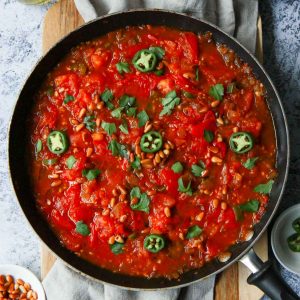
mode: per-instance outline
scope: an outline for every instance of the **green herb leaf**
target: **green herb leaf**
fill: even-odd
[[[140,169],[141,167],[140,158],[136,156],[134,161],[131,163],[131,167],[134,169]]]
[[[120,98],[119,102],[119,106],[125,108],[123,109],[127,109],[131,107],[135,106],[136,101],[135,97],[133,97],[129,96],[125,94]]]
[[[117,156],[119,155],[123,157],[128,158],[128,153],[125,146],[119,143],[114,139],[110,141],[108,145],[108,149],[111,151],[113,156]]]
[[[183,91],[183,96],[187,98],[195,98],[195,95],[189,92],[185,91]]]
[[[105,131],[107,134],[111,136],[112,134],[116,133],[117,129],[116,130],[116,125],[113,123],[107,123],[109,122],[102,121],[101,126]]]
[[[82,171],[82,175],[88,179],[90,181],[95,179],[100,175],[101,171],[98,169],[85,169]]]
[[[235,215],[236,220],[238,221],[242,221],[244,218],[243,212],[256,212],[258,211],[260,206],[260,202],[258,200],[254,199],[253,199],[243,204],[237,205],[236,204],[233,208]]]
[[[209,91],[209,95],[215,99],[221,101],[223,99],[224,93],[224,88],[222,84],[217,84],[213,86],[212,86]]]
[[[93,120],[95,120],[95,116],[91,115],[92,116],[86,116],[83,121],[83,122],[88,130],[90,131],[94,131],[94,130],[96,126],[96,122]]]
[[[110,245],[111,252],[117,255],[123,253],[123,249],[124,245],[125,244],[116,242],[114,244]]]
[[[111,90],[107,89],[101,94],[101,100],[105,103],[107,108],[111,110],[114,109],[114,106],[111,101],[113,100],[113,92]]]
[[[126,122],[126,120],[124,120],[122,124],[119,125],[119,129],[125,134],[126,134],[130,133],[128,131],[128,126]]]
[[[244,167],[250,170],[254,167],[256,162],[258,159],[258,157],[253,157],[255,158],[248,158],[246,162],[242,163]]]
[[[119,119],[121,118],[121,115],[124,108],[122,107],[120,107],[115,109],[111,112],[111,116]]]
[[[78,221],[76,224],[76,228],[75,231],[80,234],[84,236],[88,236],[90,233],[89,227],[82,221]]]
[[[187,232],[186,237],[188,239],[190,239],[200,236],[203,230],[198,225],[195,225],[190,227],[189,228]]]
[[[76,159],[73,155],[72,155],[67,158],[69,159],[66,159],[66,164],[68,168],[68,169],[72,169],[77,160]]]
[[[273,183],[274,183],[274,180],[269,180],[268,182],[264,184],[260,184],[255,187],[254,190],[256,192],[262,194],[269,194],[271,192]]]
[[[201,161],[200,160],[199,165],[195,164],[193,164],[191,170],[192,168],[192,172],[194,176],[198,177],[202,176],[203,171],[205,171],[205,164]]]
[[[125,73],[129,73],[130,71],[129,64],[126,62],[120,62],[116,64],[117,71],[121,74]]]
[[[162,76],[164,73],[165,72],[164,69],[158,69],[160,70],[156,70],[152,72],[158,76]]]
[[[131,189],[130,195],[131,201],[134,197],[135,198],[139,199],[139,202],[135,204],[130,204],[131,208],[134,210],[145,211],[143,212],[149,213],[149,210],[150,200],[147,194],[145,193],[141,193],[140,189],[139,187],[135,187]]]
[[[227,93],[230,93],[228,94],[232,93],[233,93],[233,92],[236,88],[236,84],[237,83],[234,82],[230,83],[227,87]]]
[[[180,162],[176,162],[172,165],[171,169],[176,173],[181,173],[183,170],[183,166]]]
[[[239,206],[241,210],[241,211],[248,212],[256,212],[258,211],[260,206],[260,202],[258,200],[254,199],[253,199],[243,204],[240,204]]]
[[[203,136],[204,134],[204,139],[209,143],[211,143],[213,141],[214,137],[214,133],[212,131],[208,130],[204,130]]]
[[[191,196],[193,194],[191,186],[191,182],[190,180],[188,184],[185,188],[182,177],[181,176],[178,180],[178,191],[181,192],[186,193],[186,194]]]
[[[113,93],[110,89],[106,89],[101,95],[101,100],[106,103],[109,101],[113,100]]]
[[[35,146],[35,154],[38,154],[42,149],[42,141],[39,139],[38,139]]]
[[[149,119],[149,117],[146,111],[144,110],[142,111],[137,114],[138,122],[138,126],[140,127],[144,126]]]
[[[176,105],[179,105],[180,101],[180,99],[177,95],[175,90],[174,90],[170,92],[162,99],[162,101],[163,109],[160,114],[160,116],[166,115],[170,115],[171,114],[173,109],[174,109]]]
[[[51,159],[44,159],[43,162],[44,165],[49,166],[53,165],[57,163],[57,159],[55,158]]]
[[[238,221],[242,221],[244,219],[243,212],[241,210],[239,205],[235,205],[237,206],[233,206],[233,210],[235,215],[235,219]]]
[[[165,50],[163,48],[159,47],[150,47],[149,50],[154,53],[157,57],[157,58],[161,60],[161,58],[162,60],[165,54]]]
[[[70,95],[66,94],[66,95],[63,102],[65,103],[63,104],[66,104],[72,101],[74,101],[74,97]]]
[[[128,117],[135,117],[137,108],[135,107],[131,107],[127,109],[126,113]]]
[[[131,189],[130,196],[131,199],[137,197],[135,198],[140,198],[141,196],[141,192],[139,187],[134,187]]]

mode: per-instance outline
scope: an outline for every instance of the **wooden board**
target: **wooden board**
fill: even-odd
[[[62,0],[52,6],[47,13],[44,21],[43,40],[43,51],[45,52],[54,44],[65,35],[84,23],[75,6],[72,0]],[[255,287],[247,284],[246,280],[250,273],[241,263],[236,263],[217,277],[215,289],[215,300],[257,300],[261,298],[262,292]],[[45,245],[41,245],[41,275],[42,279],[46,276],[55,261],[55,257]],[[259,255],[263,260],[267,260],[267,237],[266,233],[255,246],[255,249]],[[261,62],[262,60],[262,33],[261,20],[259,19],[258,24],[257,47],[257,56]]]

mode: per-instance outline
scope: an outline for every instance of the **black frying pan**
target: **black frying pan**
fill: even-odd
[[[168,11],[158,10],[135,10],[110,15],[99,18],[77,29],[60,41],[40,60],[27,80],[21,92],[14,111],[10,126],[9,137],[9,165],[11,173],[12,182],[21,207],[26,217],[34,230],[44,243],[61,259],[70,267],[94,279],[128,289],[159,289],[185,286],[222,271],[236,261],[240,260],[250,268],[253,273],[248,279],[249,283],[259,287],[274,299],[298,299],[296,295],[281,281],[270,267],[269,263],[263,264],[253,251],[252,247],[266,229],[278,206],[282,195],[288,173],[289,155],[289,140],[286,119],[278,94],[270,79],[258,61],[237,41],[213,25],[186,15]],[[266,87],[268,105],[273,118],[277,142],[277,162],[278,176],[272,190],[266,212],[259,223],[254,228],[254,236],[250,241],[235,245],[231,249],[232,255],[229,261],[224,264],[215,259],[199,269],[189,271],[181,275],[179,279],[169,280],[162,278],[155,278],[149,279],[114,273],[96,266],[82,259],[62,246],[36,207],[28,176],[24,175],[29,172],[24,155],[29,136],[26,130],[26,121],[30,115],[33,104],[33,96],[39,88],[46,75],[63,57],[74,46],[81,42],[90,40],[107,33],[129,25],[143,25],[141,24],[165,25],[197,33],[211,31],[216,42],[224,43],[236,52],[238,56],[250,65],[255,75]]]

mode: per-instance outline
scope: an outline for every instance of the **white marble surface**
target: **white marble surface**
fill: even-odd
[[[7,144],[7,129],[12,110],[19,91],[28,74],[41,54],[41,31],[43,18],[50,5],[38,6],[27,6],[12,0],[1,0],[0,3],[0,264],[6,263],[10,263],[22,265],[31,269],[36,275],[40,276],[40,256],[38,240],[31,230],[27,222],[23,216],[12,191],[8,175],[6,146]]]

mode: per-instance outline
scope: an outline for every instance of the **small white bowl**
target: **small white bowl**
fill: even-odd
[[[38,295],[38,300],[46,300],[45,293],[42,285],[38,278],[30,271],[27,269],[23,267],[17,265],[7,264],[3,264],[5,265],[0,265],[0,274],[13,276],[14,280],[21,279],[25,282],[29,283],[31,286],[32,290],[36,292]]]
[[[277,259],[285,268],[294,273],[300,275],[300,252],[294,252],[289,249],[287,241],[287,238],[291,235],[295,233],[295,231],[292,226],[292,222],[297,218],[300,217],[300,204],[296,204],[283,212],[277,219],[272,229],[271,238],[271,244],[274,254]]]

